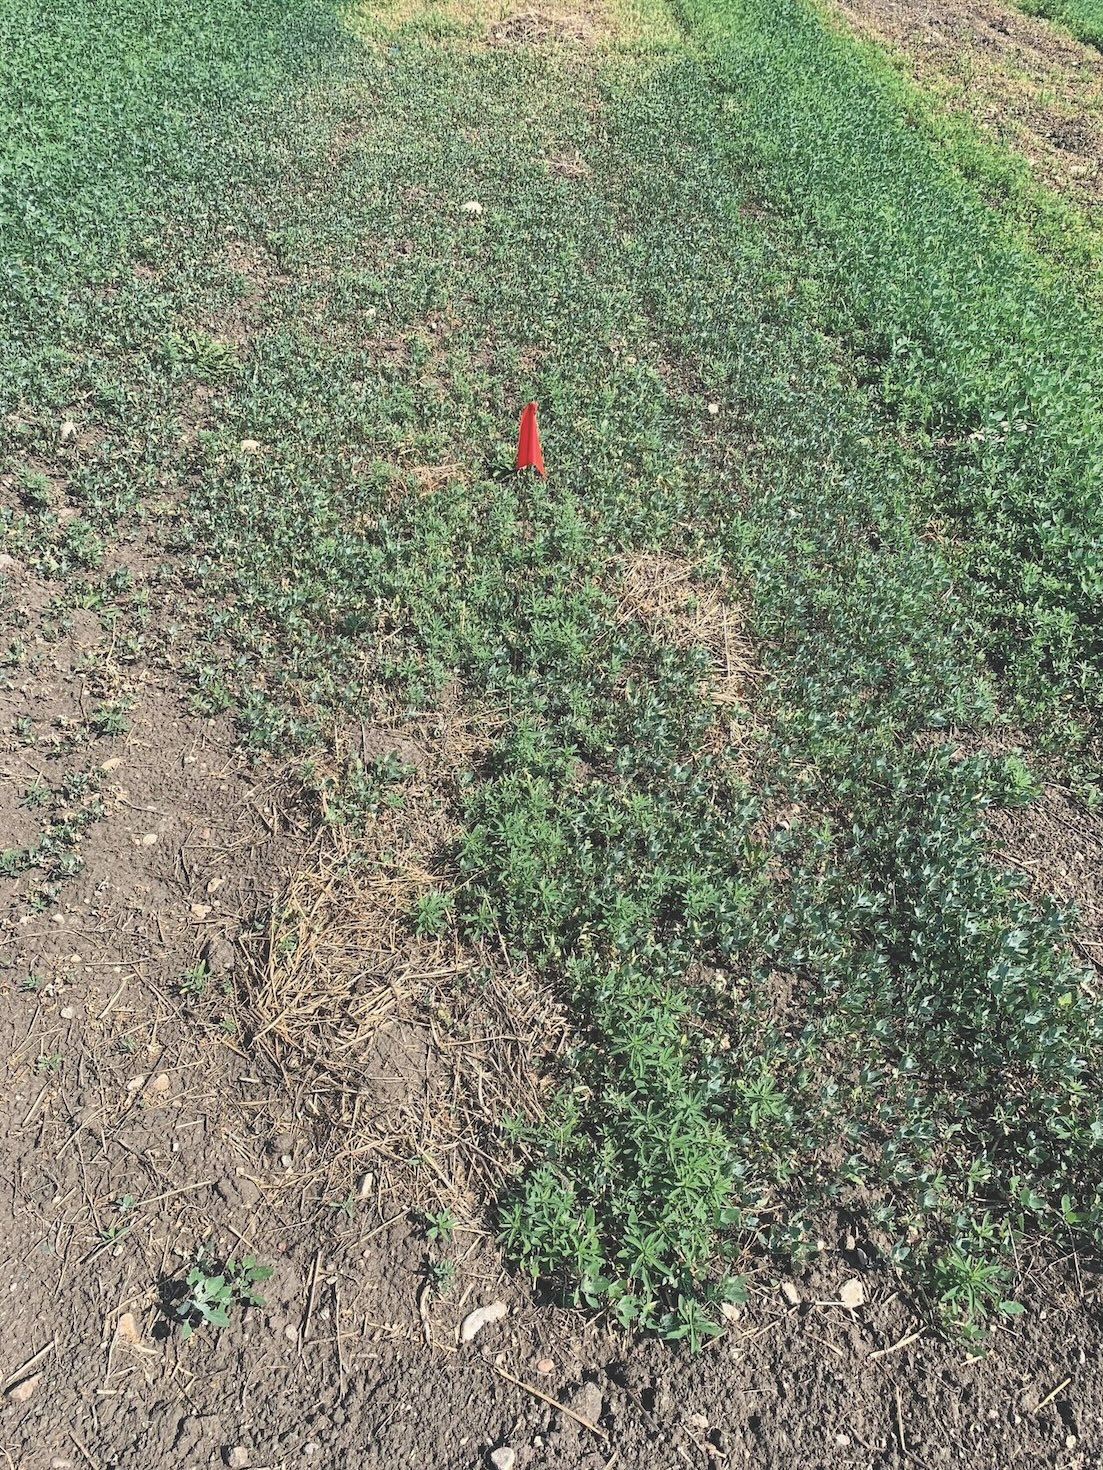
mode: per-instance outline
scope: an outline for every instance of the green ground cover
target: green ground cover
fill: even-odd
[[[97,609],[127,657],[184,669],[202,711],[234,710],[245,738],[277,754],[309,758],[335,724],[432,708],[447,687],[505,722],[491,756],[444,794],[464,820],[439,921],[523,959],[570,1002],[580,1038],[541,1128],[505,1127],[519,1173],[500,1211],[507,1248],[528,1269],[632,1322],[696,1341],[750,1263],[813,1256],[826,1210],[858,1219],[873,1251],[965,1331],[1013,1300],[1015,1251],[1046,1235],[1097,1241],[1103,1224],[1101,1018],[1062,944],[1068,917],[1026,898],[985,856],[984,812],[1031,796],[1021,761],[955,753],[938,732],[987,724],[1002,706],[1061,737],[1090,768],[1100,655],[1096,324],[1073,290],[905,121],[848,47],[799,6],[682,7],[683,39],[649,22],[606,46],[483,46],[440,15],[348,30],[320,4],[179,5],[162,35],[139,0],[112,10],[2,0],[0,91],[5,100],[3,266],[18,306],[1,349],[5,536],[13,552],[57,585],[59,606]],[[647,554],[691,565],[702,597],[732,596],[764,672],[730,729],[717,726],[715,653],[670,637],[622,599],[624,558]],[[516,410],[540,399],[548,483],[509,473]],[[68,416],[99,431],[75,461],[58,466],[58,424]],[[106,55],[95,86],[64,57],[84,35]],[[107,551],[140,549],[147,569],[136,579],[104,565]],[[17,179],[34,168],[33,210]]]
[[[1023,0],[1021,7],[1029,13],[1042,15],[1059,22],[1081,39],[1095,45],[1103,46],[1103,7],[1098,0]]]

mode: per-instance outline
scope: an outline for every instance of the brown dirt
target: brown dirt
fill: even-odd
[[[1045,21],[988,0],[825,0],[827,7],[863,35],[887,44],[904,70],[941,97],[953,109],[968,114],[980,128],[995,135],[1025,156],[1037,178],[1082,206],[1095,210],[1103,196],[1103,58],[1098,50],[1073,39]]]
[[[1085,812],[1066,789],[1049,781],[1038,800],[1027,807],[994,812],[989,820],[998,858],[1028,876],[1030,893],[1047,895],[1063,904],[1074,904],[1078,919],[1075,944],[1079,954],[1103,975],[1103,814]]]

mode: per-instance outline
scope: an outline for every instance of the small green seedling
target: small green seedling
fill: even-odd
[[[359,1196],[351,1190],[344,1199],[326,1201],[329,1208],[342,1214],[346,1220],[351,1220],[354,1216]]]
[[[438,1245],[446,1245],[451,1242],[455,1228],[455,1222],[449,1211],[442,1210],[435,1213],[427,1213],[424,1218],[426,1237],[430,1243]]]
[[[191,999],[198,999],[203,995],[207,987],[209,977],[206,962],[200,960],[183,971],[179,984],[180,994]]]
[[[442,1258],[430,1262],[428,1266],[428,1276],[431,1289],[437,1297],[442,1297],[448,1294],[454,1285],[457,1272],[456,1262],[448,1258]]]
[[[260,1306],[265,1303],[255,1288],[271,1276],[273,1267],[257,1263],[255,1256],[247,1255],[240,1260],[229,1258],[220,1267],[207,1247],[201,1247],[185,1279],[187,1292],[183,1298],[173,1304],[172,1310],[180,1322],[181,1337],[187,1339],[203,1324],[221,1328],[228,1326],[234,1306]]]

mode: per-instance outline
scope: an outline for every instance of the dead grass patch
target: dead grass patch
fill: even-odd
[[[346,737],[338,758],[367,751],[369,760],[392,751],[412,770],[399,808],[385,805],[361,827],[325,825],[274,909],[268,932],[252,957],[241,989],[249,1056],[282,1084],[273,1102],[273,1129],[288,1115],[313,1134],[308,1177],[339,1193],[364,1188],[364,1177],[403,1210],[446,1207],[461,1218],[477,1219],[497,1190],[506,1168],[497,1135],[502,1119],[516,1114],[535,1119],[541,1112],[540,1059],[561,1044],[566,1032],[562,1011],[503,953],[467,949],[450,931],[439,938],[418,936],[411,918],[416,900],[429,889],[449,887],[448,846],[458,832],[454,809],[455,778],[482,755],[491,724],[449,711],[400,728],[363,730]],[[304,1171],[298,1167],[285,1177],[288,1187],[302,1188]]]
[[[620,620],[639,619],[656,637],[680,648],[700,647],[709,652],[713,673],[702,692],[717,706],[716,736],[720,744],[738,744],[746,722],[737,722],[736,711],[748,700],[762,672],[756,663],[754,645],[744,629],[740,609],[727,582],[703,578],[693,563],[664,552],[647,552],[629,556],[622,564],[618,592]]]

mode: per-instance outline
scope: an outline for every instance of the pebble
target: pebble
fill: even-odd
[[[310,1441],[305,1444],[304,1449],[304,1453],[307,1457],[311,1457],[318,1452],[319,1446],[316,1442]]]
[[[261,447],[259,441],[249,438],[240,441],[240,448],[242,452],[253,454],[257,453]]]
[[[227,1447],[224,1451],[224,1461],[229,1470],[248,1470],[251,1458],[249,1451],[243,1446]]]
[[[115,1342],[122,1342],[134,1345],[138,1344],[142,1338],[134,1313],[126,1312],[118,1320],[115,1330]]]
[[[30,1400],[41,1382],[41,1374],[35,1373],[12,1386],[5,1393],[5,1398],[12,1403],[23,1404]]]
[[[236,967],[237,953],[235,946],[229,941],[220,937],[214,937],[207,942],[204,948],[202,957],[210,974],[220,974],[232,971]]]
[[[502,1301],[497,1301],[475,1310],[465,1316],[461,1324],[460,1333],[460,1343],[469,1343],[486,1326],[503,1318],[509,1312],[506,1303]]]
[[[865,1298],[864,1288],[861,1281],[857,1278],[852,1278],[843,1283],[840,1289],[839,1298],[843,1306],[854,1309],[863,1305]]]
[[[158,834],[154,832],[148,832],[141,837],[141,846],[150,847],[156,844],[159,839]]]
[[[792,1281],[786,1280],[781,1283],[781,1292],[787,1303],[794,1306],[799,1305],[801,1298],[799,1290]]]
[[[850,1447],[851,1443],[851,1437],[843,1433],[836,1434],[834,1442],[836,1447],[840,1449],[846,1449]]]
[[[127,1082],[127,1091],[133,1093],[139,1092],[145,1087],[147,1080],[146,1074],[138,1074]]]
[[[510,1446],[501,1446],[493,1451],[490,1456],[490,1461],[496,1470],[512,1470],[516,1462],[516,1451]]]
[[[462,211],[467,214],[474,216],[482,215],[483,207],[477,200],[468,200],[462,206]]]
[[[60,1011],[60,1017],[65,1020],[71,1020],[75,1018],[76,1014],[76,1009],[72,1006],[65,1006]]]
[[[536,1371],[541,1376],[547,1376],[553,1372],[555,1368],[555,1362],[549,1358],[541,1358],[536,1365]]]
[[[570,1406],[575,1414],[595,1425],[599,1423],[604,1410],[603,1397],[597,1384],[585,1381],[570,1398]]]
[[[73,1470],[73,1463],[71,1460],[62,1458],[53,1458],[50,1463],[50,1470]]]
[[[72,438],[76,437],[77,429],[75,422],[70,419],[65,419],[60,426],[60,439],[65,442]]]
[[[167,1073],[163,1072],[153,1077],[148,1084],[148,1091],[159,1094],[164,1094],[170,1089],[170,1079]]]
[[[717,416],[720,411],[720,407],[719,403],[710,403],[707,407],[708,413],[712,416]]]
[[[358,1197],[363,1200],[369,1197],[375,1181],[375,1177],[373,1173],[369,1172],[360,1176],[357,1186]]]

